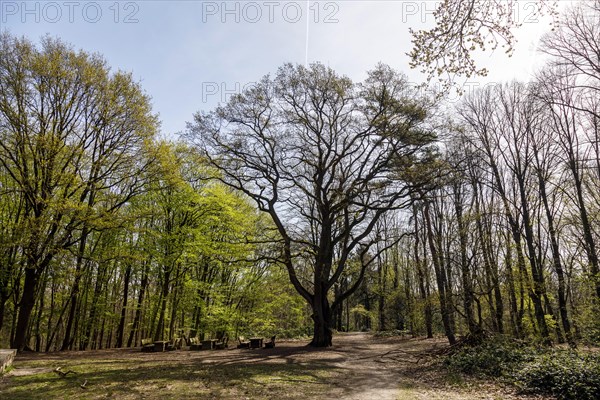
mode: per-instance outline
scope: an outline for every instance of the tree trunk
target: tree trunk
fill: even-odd
[[[32,268],[25,268],[25,277],[22,296],[19,305],[18,318],[14,335],[14,340],[11,347],[18,350],[19,352],[23,351],[28,344],[28,340],[27,335],[31,314],[35,305],[35,301],[36,287],[38,282],[39,276],[36,270]]]
[[[476,336],[481,334],[481,327],[475,321],[473,308],[474,298],[472,283],[472,278],[467,255],[467,228],[464,221],[463,214],[463,208],[460,184],[454,184],[454,206],[456,215],[459,240],[460,254],[460,265],[462,281],[464,301],[463,305],[468,327],[469,333]]]
[[[144,266],[141,279],[140,286],[140,290],[138,296],[135,314],[133,322],[132,329],[128,338],[127,347],[132,347],[133,344],[141,323],[141,315],[142,309],[146,288],[148,284],[148,266],[149,262],[144,262]]]
[[[551,211],[546,190],[546,183],[542,176],[538,172],[540,192],[546,215],[548,226],[548,232],[550,237],[553,263],[554,268],[557,275],[558,283],[558,299],[559,311],[562,325],[567,341],[572,348],[576,346],[571,330],[567,309],[566,289],[565,278],[560,253],[556,230],[554,226],[554,218]]]
[[[451,299],[448,295],[447,290],[447,283],[443,268],[439,261],[438,249],[436,247],[433,231],[431,223],[429,204],[425,202],[423,215],[425,219],[425,224],[432,262],[433,263],[436,276],[443,326],[450,345],[457,343],[452,326],[451,313]]]
[[[533,229],[529,209],[529,204],[527,197],[525,179],[522,175],[516,177],[518,182],[522,211],[526,245],[528,250],[529,259],[533,282],[533,286],[530,290],[530,297],[534,306],[535,317],[543,340],[549,345],[549,334],[548,327],[545,320],[545,315],[542,303],[542,299],[545,293],[545,283],[542,268],[536,256]]]
[[[332,346],[332,340],[331,319],[332,315],[330,306],[325,292],[317,289],[313,299],[312,308],[313,313],[311,317],[312,317],[314,323],[313,338],[309,345],[316,347],[327,347]],[[320,284],[321,288],[325,285],[324,284]]]
[[[164,325],[167,303],[169,291],[170,275],[171,269],[173,268],[169,267],[165,269],[164,278],[161,288],[161,293],[159,314],[159,318],[155,332],[154,336],[154,340],[157,341],[163,339],[164,333]]]
[[[424,305],[424,318],[427,338],[433,338],[433,321],[432,308],[429,296],[428,279],[420,259],[420,238],[418,222],[418,215],[416,206],[413,206],[413,217],[415,229],[414,256],[417,273],[419,293]],[[425,246],[423,246],[423,250],[425,251]]]
[[[127,309],[130,278],[132,270],[132,267],[130,263],[128,263],[125,271],[123,287],[123,299],[119,324],[117,330],[116,347],[120,349],[123,345],[123,341],[125,325]]]

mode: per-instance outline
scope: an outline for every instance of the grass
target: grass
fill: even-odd
[[[327,378],[334,374],[330,367],[322,366],[293,364],[215,365],[200,363],[173,364],[157,361],[149,361],[114,359],[91,359],[74,361],[60,364],[63,371],[73,370],[78,373],[62,378],[52,371],[21,376],[12,376],[9,384],[1,385],[2,399],[42,399],[55,398],[86,399],[108,398],[131,399],[185,398],[222,399],[266,399],[279,398],[286,399],[305,398],[319,393],[319,387],[327,383]],[[19,369],[49,367],[43,361],[19,362]],[[87,381],[84,389],[79,385]],[[302,390],[298,390],[301,384]]]

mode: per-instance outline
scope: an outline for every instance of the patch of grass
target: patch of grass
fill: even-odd
[[[13,376],[1,387],[2,399],[45,399],[52,398],[87,399],[104,398],[137,399],[141,398],[150,399],[168,398],[187,399],[270,399],[274,398],[289,399],[301,399],[312,392],[316,397],[322,384],[326,384],[333,371],[327,366],[306,366],[299,364],[243,364],[213,365],[194,360],[188,363],[130,360],[102,360],[71,360],[68,364],[62,363],[62,371],[71,370],[77,372],[62,378],[52,372],[34,374],[23,376]],[[39,361],[20,364],[18,368],[32,368],[41,366]],[[50,366],[46,362],[45,366],[50,370]],[[79,386],[87,381],[84,387]]]

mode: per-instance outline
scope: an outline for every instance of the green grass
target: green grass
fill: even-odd
[[[163,362],[134,360],[130,361],[101,359],[85,361],[79,360],[60,364],[63,371],[73,370],[78,373],[62,378],[53,372],[41,373],[23,376],[13,376],[1,386],[2,399],[42,399],[55,398],[84,399],[109,398],[130,399],[154,399],[163,398],[184,399],[188,398],[217,399],[269,399],[273,398],[292,399],[299,399],[318,394],[321,386],[327,384],[327,378],[333,374],[331,367],[295,364],[231,365],[214,365],[203,363],[171,364]],[[18,368],[28,368],[49,367],[47,363],[37,361],[21,363]],[[85,388],[79,386],[87,380]]]

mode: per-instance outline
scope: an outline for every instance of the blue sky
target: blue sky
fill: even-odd
[[[18,1],[0,0],[0,28],[16,35],[24,35],[35,41],[47,34],[59,37],[78,48],[102,54],[113,68],[130,71],[152,98],[154,110],[160,115],[163,135],[170,137],[185,129],[185,121],[191,121],[194,111],[211,109],[234,93],[268,73],[273,73],[285,62],[305,63],[319,61],[356,80],[361,80],[376,63],[383,62],[408,75],[412,82],[420,82],[424,77],[409,68],[406,53],[411,49],[409,29],[427,28],[433,24],[434,1],[372,1],[360,0],[314,1],[297,0],[233,1],[162,0],[124,1]],[[501,51],[478,58],[479,62],[490,69],[489,77],[468,81],[469,88],[516,78],[525,80],[529,78],[539,60],[535,48],[541,34],[550,27],[547,19],[530,18],[532,1],[522,1],[515,14],[524,22],[517,36],[519,41],[515,55],[509,60]]]

